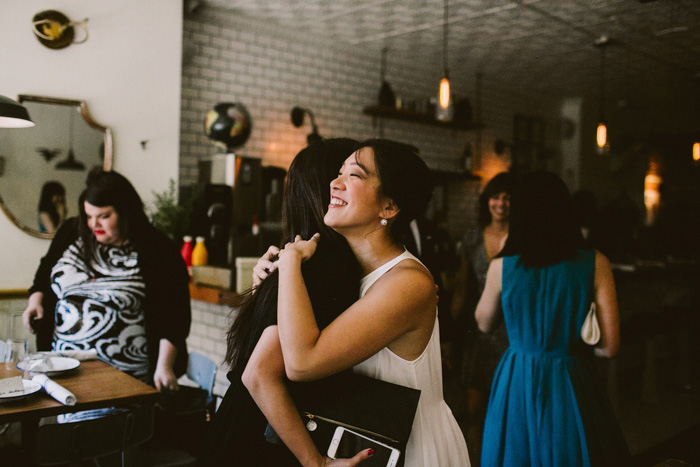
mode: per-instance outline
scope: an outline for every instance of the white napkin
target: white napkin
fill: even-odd
[[[74,406],[77,401],[76,397],[69,391],[54,381],[50,379],[44,374],[40,374],[33,376],[32,380],[40,384],[49,395],[58,401],[65,405]]]

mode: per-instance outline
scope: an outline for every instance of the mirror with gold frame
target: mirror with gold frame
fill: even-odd
[[[78,199],[85,186],[85,182],[88,172],[97,166],[111,171],[113,154],[112,134],[110,128],[96,122],[91,116],[84,101],[25,95],[20,95],[18,101],[26,107],[35,126],[31,128],[14,129],[0,128],[0,207],[11,221],[26,233],[39,238],[52,238],[51,221],[41,222],[47,219],[46,213],[40,214],[39,209],[42,193],[51,194],[51,188],[63,187],[65,194],[65,218],[78,215]]]

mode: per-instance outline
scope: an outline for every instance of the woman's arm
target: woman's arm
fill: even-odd
[[[57,226],[55,225],[54,224],[50,216],[47,212],[43,211],[42,210],[39,214],[39,218],[41,223],[45,229],[46,233],[52,233],[56,230]]]
[[[318,328],[301,271],[301,261],[312,256],[305,249],[310,247],[314,249],[319,237],[315,236],[309,241],[298,241],[285,247],[279,255],[278,320],[279,333],[287,376],[294,381],[315,380],[341,371],[363,361],[389,345],[394,352],[407,359],[417,358],[429,340],[432,326],[426,325],[434,323],[436,310],[436,298],[433,280],[425,268],[411,261],[403,261],[381,277],[364,296],[344,312],[322,331]],[[410,332],[422,333],[419,339],[398,339]],[[418,348],[415,342],[424,340],[424,344]]]
[[[247,364],[242,376],[242,381],[258,406],[272,427],[303,466],[322,466],[326,465],[343,466],[353,466],[371,455],[367,450],[362,451],[351,459],[341,459],[333,461],[326,459],[320,454],[308,433],[290,395],[284,379],[284,363],[278,334],[276,326],[269,326],[263,332]]]
[[[491,261],[488,269],[485,287],[477,306],[475,313],[475,317],[480,330],[483,332],[492,332],[497,326],[501,313],[501,303],[500,305],[502,286],[502,258],[498,258]]]
[[[156,367],[153,378],[156,389],[160,391],[165,389],[174,391],[179,389],[179,385],[174,371],[174,367],[177,355],[177,348],[169,340],[162,338],[159,343],[159,352]]]
[[[594,299],[597,307],[596,316],[598,320],[601,332],[601,339],[594,349],[595,355],[602,357],[612,358],[618,353],[620,344],[620,325],[619,312],[616,294],[614,279],[611,266],[609,261],[601,252],[596,252],[595,267],[594,292]]]

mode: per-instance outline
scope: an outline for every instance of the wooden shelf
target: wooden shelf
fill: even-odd
[[[473,122],[445,122],[438,120],[431,115],[427,114],[404,110],[399,110],[392,107],[378,106],[371,106],[363,108],[363,114],[378,117],[413,122],[421,124],[430,125],[444,128],[465,131],[472,131],[482,128],[481,124]]]
[[[221,289],[190,283],[189,285],[190,295],[191,299],[219,305],[234,307],[240,306],[242,299],[241,295],[231,290]]]

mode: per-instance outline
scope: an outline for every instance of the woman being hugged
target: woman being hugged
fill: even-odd
[[[489,266],[485,288],[476,310],[476,319],[482,332],[494,331],[503,318],[510,343],[495,373],[485,422],[481,458],[481,466],[623,466],[629,464],[629,453],[604,389],[598,380],[590,349],[582,342],[581,329],[592,302],[596,304],[602,337],[594,350],[598,356],[613,357],[619,349],[619,316],[611,267],[607,258],[593,249],[584,249],[569,192],[562,180],[549,172],[534,172],[524,176],[513,195],[509,236],[503,251]]]
[[[284,241],[292,241],[297,234],[308,238],[316,232],[323,232],[323,238],[313,259],[304,264],[303,275],[309,286],[309,297],[318,313],[314,316],[322,328],[357,300],[360,275],[359,266],[344,239],[323,224],[323,217],[330,201],[327,184],[336,176],[342,162],[359,147],[356,141],[344,138],[334,138],[315,143],[301,150],[291,163],[288,173],[283,202]],[[264,437],[267,421],[241,382],[241,376],[264,329],[277,323],[278,287],[278,273],[269,273],[260,266],[274,266],[263,260],[256,268],[256,292],[246,297],[228,331],[226,361],[231,369],[227,376],[231,383],[217,412],[208,435],[205,452],[199,464],[203,466],[225,465],[248,466],[275,466],[298,465],[297,461],[284,446],[268,443]],[[275,256],[280,249],[271,246],[268,256]],[[304,385],[300,384],[296,390],[305,391]],[[270,358],[266,363],[271,365],[274,360]]]
[[[174,243],[150,224],[138,193],[127,179],[117,172],[97,170],[88,175],[86,188],[79,198],[79,217],[68,219],[57,232],[46,255],[41,261],[31,288],[28,306],[23,315],[23,325],[32,332],[38,327],[37,346],[38,350],[77,350],[96,349],[98,358],[135,377],[162,389],[178,390],[177,377],[185,373],[187,362],[186,338],[189,332],[191,316],[187,269]],[[39,320],[39,326],[33,325],[33,320]]]
[[[283,353],[283,369],[291,380],[302,381],[316,380],[349,368],[358,373],[393,383],[422,390],[405,456],[405,466],[469,466],[467,448],[461,431],[443,398],[440,349],[434,281],[427,269],[399,243],[399,233],[407,231],[408,223],[425,209],[432,193],[426,165],[409,146],[385,140],[369,140],[345,161],[337,178],[330,183],[331,202],[324,223],[346,238],[364,274],[360,287],[361,298],[323,329],[318,328],[302,273],[303,263],[313,257],[321,237],[317,234],[307,241],[298,237],[279,253],[279,291],[278,326],[266,329],[243,375],[244,382],[276,431],[304,465],[320,465],[320,456],[309,440],[299,416],[276,396],[279,379],[266,363],[275,349]]]

